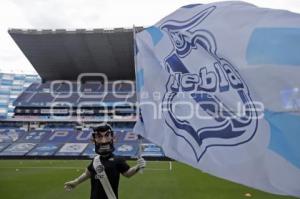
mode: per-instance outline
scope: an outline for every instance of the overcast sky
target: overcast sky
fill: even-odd
[[[102,28],[129,27],[135,26],[148,26],[154,24],[165,16],[182,6],[194,3],[202,3],[215,2],[211,0],[0,0],[0,72],[29,73],[36,73],[32,66],[8,34],[7,31],[10,28],[35,29],[55,29],[62,28],[66,29],[87,28],[85,29]],[[246,0],[246,1],[262,7],[276,8],[289,10],[295,12],[300,13],[300,0]]]

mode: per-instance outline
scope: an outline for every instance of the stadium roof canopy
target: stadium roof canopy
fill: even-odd
[[[8,32],[41,77],[43,81],[58,80],[76,80],[81,73],[105,73],[109,80],[134,80],[134,63],[133,40],[133,29],[116,28],[111,30],[99,29],[88,30],[82,29],[78,29],[71,31],[63,29],[51,30],[42,30],[30,29],[26,30],[16,29],[10,29]],[[138,30],[143,29],[139,26]]]

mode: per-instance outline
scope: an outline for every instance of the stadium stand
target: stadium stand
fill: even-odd
[[[90,157],[94,155],[94,147],[90,140],[91,136],[91,130],[89,129],[78,130],[64,125],[63,129],[57,127],[53,128],[45,127],[44,129],[32,130],[27,131],[19,128],[0,128],[0,157],[6,157],[14,156],[19,158],[23,156],[28,158],[33,157],[47,156],[52,158],[56,156],[71,157],[75,157],[80,158],[80,156],[86,157],[86,156]],[[136,157],[138,154],[140,146],[139,147],[140,142],[136,134],[134,134],[129,130],[122,130],[115,130],[115,154],[119,156],[124,156],[128,158]],[[143,150],[142,155],[146,157],[163,157],[164,155],[162,149],[144,139],[142,146]]]
[[[133,39],[133,30],[120,28],[112,30],[95,29],[90,31],[82,29],[73,31],[59,30],[25,30],[11,29],[9,33],[36,70],[40,76],[1,74],[0,110],[0,158],[89,158],[95,155],[93,145],[90,140],[92,127],[102,122],[109,122],[115,130],[115,155],[129,158],[136,157],[140,153],[144,156],[152,158],[165,158],[164,153],[161,148],[143,138],[138,139],[138,135],[131,133],[136,120],[136,98],[134,85]],[[103,72],[107,77],[102,77]]]

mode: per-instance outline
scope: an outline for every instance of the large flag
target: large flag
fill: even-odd
[[[300,197],[300,15],[289,11],[260,8],[250,4],[241,2],[221,2],[202,5],[190,5],[182,7],[152,26],[136,34],[135,42],[136,77],[140,117],[135,127],[135,132],[140,134],[156,144],[162,146],[166,155],[174,159],[188,164],[210,174],[262,190],[273,193]]]

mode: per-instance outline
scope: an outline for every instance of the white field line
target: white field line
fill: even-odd
[[[13,167],[0,167],[0,169],[83,169],[83,167],[20,167],[17,166]]]
[[[0,169],[86,169],[83,167],[19,167],[15,166],[17,167],[0,167]],[[154,171],[169,171],[169,169],[152,168],[145,168],[145,170]]]

